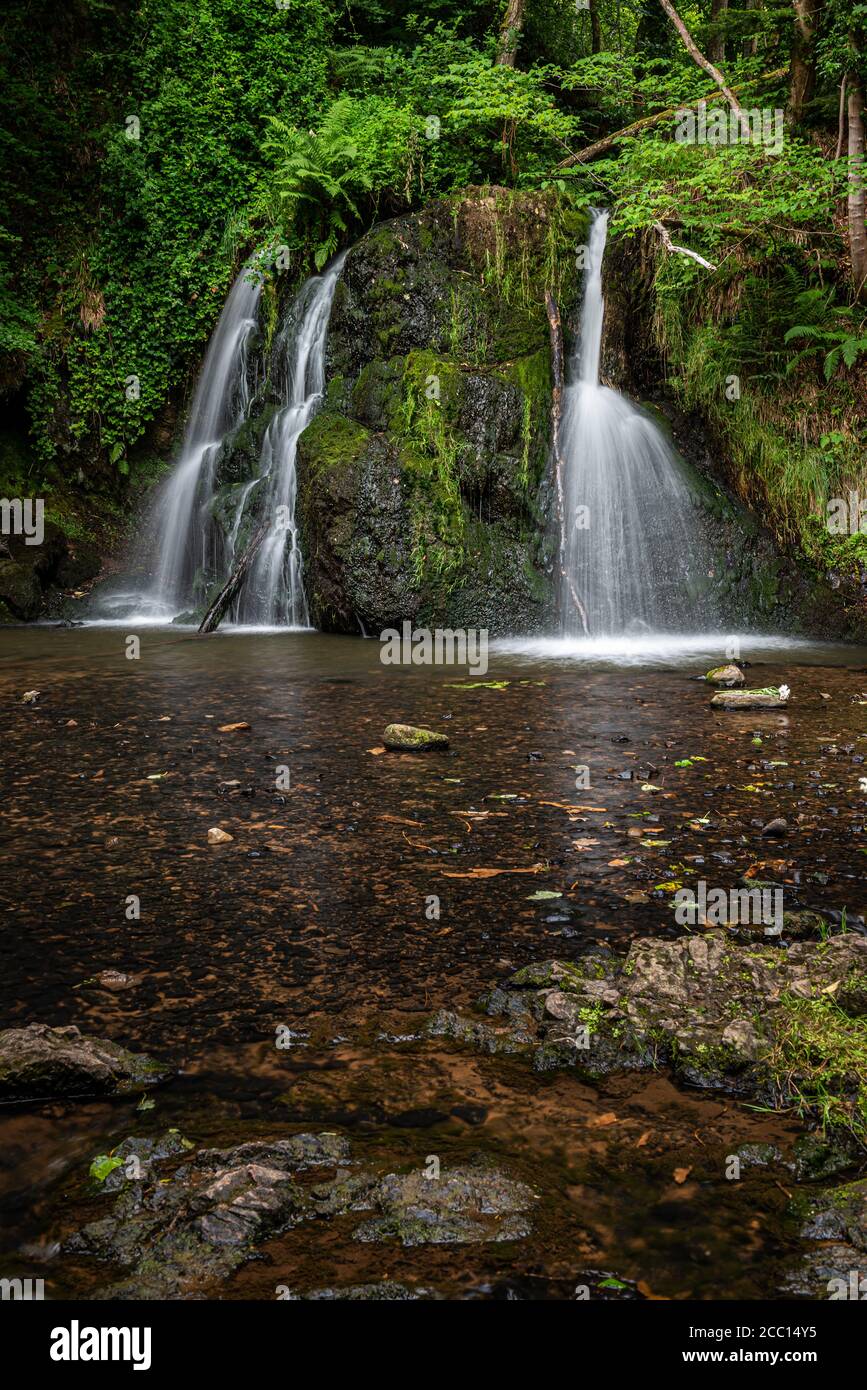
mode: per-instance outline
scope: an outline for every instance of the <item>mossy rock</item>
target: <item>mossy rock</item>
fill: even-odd
[[[436,626],[486,627],[491,633],[538,632],[550,624],[553,608],[552,563],[545,543],[546,475],[550,441],[551,375],[545,289],[575,297],[580,287],[573,263],[574,243],[585,223],[565,211],[553,193],[527,194],[476,188],[375,228],[349,251],[334,299],[327,348],[328,376],[324,408],[298,442],[299,513],[308,595],[314,622],[329,631],[381,630],[410,619]]]

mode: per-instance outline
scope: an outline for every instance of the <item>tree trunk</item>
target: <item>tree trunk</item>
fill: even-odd
[[[787,109],[787,118],[790,124],[797,125],[803,121],[806,109],[813,96],[815,85],[815,46],[817,17],[823,0],[793,0],[795,16],[791,55],[789,95]]]
[[[263,523],[254,535],[249,544],[237,563],[220,593],[211,605],[197,630],[201,634],[212,632],[219,624],[228,608],[240,590],[247,577],[256,554],[269,530],[268,523]]]
[[[591,29],[591,51],[594,55],[600,53],[602,46],[602,39],[600,22],[598,8],[598,0],[589,0],[589,9]]]
[[[508,0],[506,12],[501,29],[497,54],[495,61],[496,65],[515,66],[517,53],[523,24],[526,0]]]
[[[867,209],[864,162],[865,156],[864,95],[859,73],[850,70],[847,81],[848,101],[848,156],[849,164],[848,223],[849,243],[854,289],[859,302],[867,302],[867,230],[865,226],[865,216]]]
[[[743,40],[743,57],[748,58],[756,55],[758,46],[758,38],[755,34]],[[747,11],[757,11],[760,7],[760,0],[746,0],[745,7]]]
[[[720,16],[728,10],[728,0],[711,0],[710,20],[711,24],[711,35],[708,46],[708,55],[713,64],[725,63],[726,57],[725,37],[719,26]]]
[[[686,26],[670,0],[660,0],[660,4],[674,26],[691,57],[715,82],[729,103],[735,114],[745,140],[749,143],[751,136],[749,121],[730,88],[727,85],[721,72],[700,52]]]

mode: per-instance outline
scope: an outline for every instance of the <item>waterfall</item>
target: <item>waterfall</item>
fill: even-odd
[[[213,572],[222,562],[222,545],[208,509],[213,493],[215,463],[225,437],[243,421],[249,408],[248,343],[256,325],[262,281],[245,268],[234,283],[210,341],[196,387],[179,461],[157,498],[150,527],[155,538],[158,559],[152,590],[144,600],[155,616],[172,617],[184,607],[191,607],[196,572]]]
[[[323,275],[306,280],[296,300],[288,331],[281,336],[280,346],[285,362],[284,405],[269,426],[263,441],[259,472],[262,483],[256,499],[257,512],[271,521],[269,533],[260,548],[233,615],[233,621],[246,624],[308,628],[311,622],[303,583],[303,562],[295,516],[296,488],[296,457],[298,440],[321,402],[324,385],[327,330],[334,295],[345,256],[344,252]]]
[[[570,588],[585,607],[591,637],[681,629],[698,619],[716,625],[708,577],[713,565],[699,512],[694,503],[679,460],[650,416],[598,381],[604,314],[602,271],[609,214],[596,211],[591,222],[579,343],[569,362],[561,431],[561,452],[564,462],[563,580],[561,587],[562,634],[576,636],[584,631]]]
[[[193,612],[240,556],[247,537],[265,521],[270,525],[229,618],[244,625],[310,628],[310,617],[304,589],[302,555],[295,517],[297,442],[321,402],[324,386],[327,327],[345,252],[323,275],[309,278],[302,287],[274,344],[272,388],[280,405],[264,434],[255,476],[239,484],[227,484],[219,476],[239,428],[263,403],[253,387],[262,362],[252,354],[263,278],[245,268],[233,285],[212,336],[200,372],[178,461],[156,496],[136,547],[137,568],[150,570],[150,581],[113,587],[98,598],[97,620],[164,623]]]

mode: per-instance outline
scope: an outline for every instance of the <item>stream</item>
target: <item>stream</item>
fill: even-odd
[[[0,1109],[0,1207],[6,1232],[1,1274],[44,1273],[49,1296],[91,1296],[112,1282],[110,1269],[56,1249],[59,1240],[102,1209],[86,1174],[91,1161],[130,1135],[156,1136],[175,1126],[198,1147],[319,1130],[348,1134],[359,1157],[383,1167],[489,1159],[537,1189],[538,1207],[526,1239],[479,1245],[406,1247],[353,1241],[351,1217],[299,1226],[271,1241],[214,1294],[236,1300],[393,1279],[448,1298],[572,1298],[575,1286],[610,1275],[612,1297],[776,1297],[802,1246],[790,1211],[791,1185],[760,1165],[727,1183],[724,1158],[748,1142],[788,1147],[802,1128],[794,1115],[759,1112],[727,1095],[676,1087],[664,1069],[587,1084],[567,1072],[535,1074],[524,1060],[476,1055],[422,1030],[435,1009],[461,1007],[529,961],[575,958],[599,942],[623,953],[635,936],[682,935],[661,882],[706,876],[727,887],[769,853],[786,855],[786,908],[815,908],[863,933],[867,650],[774,638],[741,641],[750,686],[790,685],[785,709],[715,711],[700,675],[725,654],[712,637],[500,644],[484,677],[453,667],[383,667],[375,640],[229,629],[204,639],[185,629],[143,629],[140,660],[126,659],[126,631],[109,627],[6,629],[0,638],[0,705],[3,722],[2,902],[7,916],[0,990],[4,1027],[69,1024],[172,1062],[180,1074],[137,1113],[137,1097]],[[451,748],[422,755],[384,752],[380,735],[391,720],[447,731]],[[783,847],[762,838],[762,826],[781,815],[791,827]],[[133,977],[127,988],[99,983],[107,969]],[[206,832],[217,825],[234,838],[211,846]],[[279,1026],[291,1028],[289,1048],[274,1046]],[[129,895],[140,900],[138,920],[126,918]],[[20,703],[28,689],[42,692],[34,707]]]

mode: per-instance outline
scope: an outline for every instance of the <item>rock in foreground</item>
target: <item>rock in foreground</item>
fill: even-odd
[[[126,1179],[126,1167],[118,1167],[109,1175],[114,1191],[120,1190],[110,1214],[85,1226],[66,1243],[68,1253],[93,1255],[129,1269],[128,1278],[104,1291],[104,1298],[171,1298],[195,1296],[255,1256],[259,1245],[301,1223],[337,1217],[355,1219],[354,1240],[361,1242],[398,1241],[405,1246],[498,1242],[523,1238],[530,1233],[529,1211],[537,1199],[530,1188],[495,1168],[471,1163],[430,1178],[418,1169],[405,1173],[361,1171],[352,1160],[347,1139],[328,1133],[244,1144],[230,1150],[203,1150],[181,1161],[142,1163],[140,1178]]]
[[[667,1063],[684,1082],[761,1097],[770,1104],[806,1103],[818,1080],[833,1102],[831,1121],[858,1127],[860,1108],[865,1105],[867,1038],[867,940],[843,934],[824,943],[798,942],[787,950],[766,943],[739,947],[720,931],[673,940],[641,939],[633,943],[625,960],[602,950],[572,962],[547,961],[527,966],[478,1002],[485,1019],[441,1011],[428,1024],[431,1034],[450,1036],[484,1052],[525,1052],[538,1070],[572,1066],[591,1077]]]
[[[172,1069],[143,1054],[135,1054],[113,1042],[84,1035],[74,1025],[55,1029],[43,1024],[32,1024],[25,1028],[4,1030],[0,1035],[0,1100],[32,1100],[119,1094],[144,1086],[151,1086],[167,1078]]]

